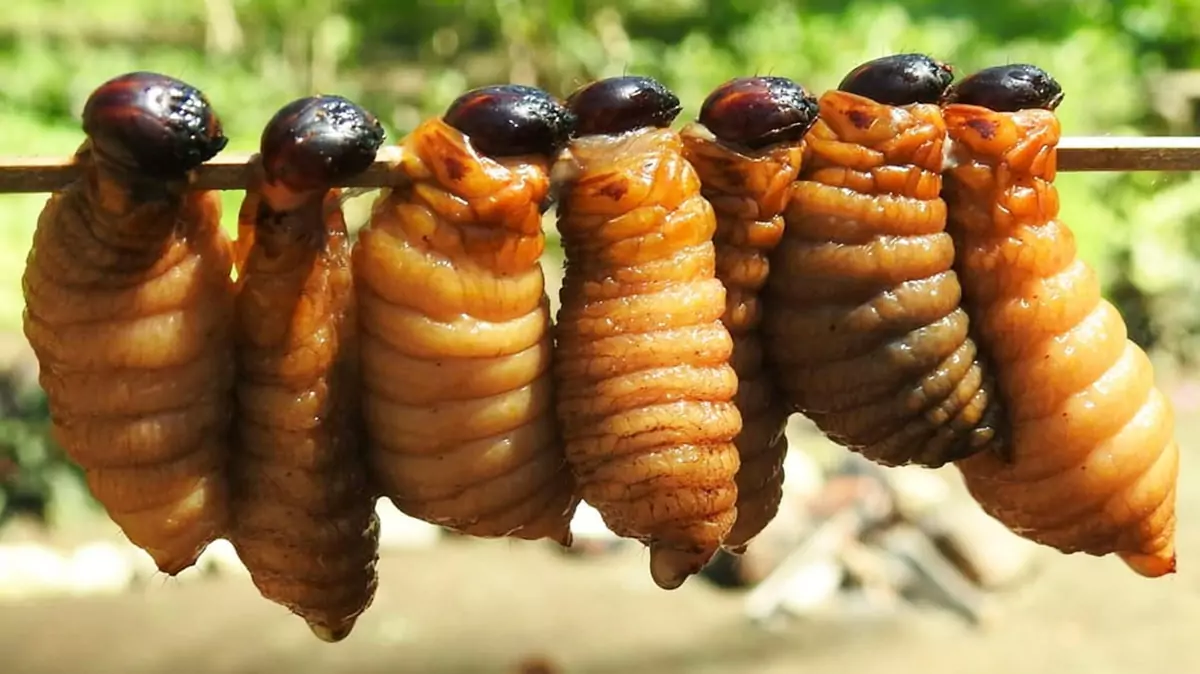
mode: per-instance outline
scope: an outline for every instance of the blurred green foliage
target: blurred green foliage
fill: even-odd
[[[178,76],[202,88],[219,109],[234,151],[253,151],[262,125],[284,102],[317,91],[347,95],[378,113],[394,139],[441,110],[467,87],[506,81],[535,84],[562,95],[592,78],[634,72],[659,77],[678,92],[686,107],[679,123],[686,123],[710,89],[729,77],[754,73],[786,74],[817,92],[835,86],[844,73],[862,61],[892,52],[923,51],[953,63],[961,73],[1001,62],[1031,61],[1053,72],[1068,92],[1060,113],[1066,135],[1164,134],[1169,128],[1151,104],[1156,80],[1166,73],[1200,67],[1200,0],[1015,0],[971,3],[954,0],[412,0],[204,0],[170,4],[155,0],[10,0],[0,18],[0,128],[4,128],[3,154],[66,154],[82,141],[77,119],[88,93],[103,80],[128,70],[151,69]],[[1200,178],[1185,174],[1064,174],[1060,178],[1063,217],[1075,231],[1082,254],[1099,269],[1110,295],[1130,317],[1132,337],[1186,359],[1200,351]],[[21,305],[20,273],[44,195],[2,195],[0,203],[0,329],[19,329]],[[226,223],[231,227],[241,193],[225,193]]]

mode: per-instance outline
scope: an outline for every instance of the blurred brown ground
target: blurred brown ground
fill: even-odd
[[[738,594],[718,591],[695,578],[677,592],[659,592],[648,579],[645,553],[639,550],[604,559],[566,559],[549,548],[533,544],[453,540],[430,550],[388,554],[381,564],[381,587],[377,600],[349,640],[334,646],[318,642],[298,619],[259,598],[247,579],[239,575],[183,582],[157,578],[147,588],[124,595],[0,604],[0,671],[6,674],[159,673],[206,672],[212,674],[327,674],[517,672],[522,661],[549,660],[563,673],[706,674],[719,672],[945,674],[1103,674],[1138,671],[1200,672],[1200,643],[1194,638],[1200,619],[1200,526],[1200,472],[1186,459],[1180,486],[1180,574],[1155,581],[1139,578],[1116,561],[1044,554],[1044,570],[1030,586],[996,597],[1001,613],[986,630],[974,631],[949,613],[917,608],[899,619],[848,624],[797,621],[781,633],[769,634],[748,625],[741,616]],[[1179,438],[1192,439],[1200,428],[1194,413],[1180,428]]]
[[[1175,379],[1166,388],[1177,396],[1178,433],[1184,448],[1179,500],[1179,575],[1157,580],[1141,579],[1115,560],[1041,553],[1042,571],[1030,585],[994,597],[1000,614],[984,629],[974,630],[949,612],[915,608],[897,618],[857,622],[797,621],[773,634],[752,626],[742,617],[739,593],[720,591],[696,578],[674,593],[658,590],[648,578],[646,553],[637,548],[610,558],[568,559],[545,545],[455,539],[431,549],[388,553],[380,564],[381,584],[377,599],[349,639],[335,646],[318,642],[299,619],[260,598],[247,578],[239,574],[185,582],[156,577],[144,588],[121,595],[0,603],[0,674],[276,674],[422,674],[547,672],[559,674],[793,673],[818,674],[1111,674],[1144,671],[1200,672],[1200,524],[1200,469],[1192,458],[1200,446],[1200,386]]]

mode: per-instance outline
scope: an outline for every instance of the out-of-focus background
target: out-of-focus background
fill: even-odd
[[[1200,624],[1200,477],[1192,467],[1200,406],[1200,177],[1184,174],[1061,174],[1063,216],[1129,322],[1132,337],[1153,352],[1160,382],[1176,402],[1184,458],[1180,494],[1180,575],[1153,581],[1138,578],[1115,560],[1065,557],[1025,544],[980,515],[951,471],[873,470],[821,439],[802,418],[793,421],[789,490],[781,516],[740,561],[723,557],[677,592],[658,591],[649,580],[645,551],[609,540],[586,509],[577,523],[577,551],[567,555],[547,545],[465,540],[410,521],[381,503],[385,538],[378,598],[348,641],[334,647],[316,642],[300,620],[260,598],[227,548],[215,545],[197,570],[166,580],[108,524],[46,434],[47,411],[20,328],[22,266],[45,194],[0,196],[0,672],[366,673],[371,672],[833,672],[944,673],[1200,671],[1196,626]],[[561,95],[593,78],[630,72],[656,76],[680,93],[689,120],[710,88],[733,76],[756,73],[791,76],[819,94],[864,60],[899,51],[927,51],[966,71],[1000,62],[1031,61],[1053,72],[1067,93],[1060,115],[1067,135],[1195,134],[1200,126],[1200,0],[816,1],[791,0],[223,0],[9,0],[0,14],[0,154],[67,155],[82,141],[77,117],[91,89],[114,74],[141,69],[164,71],[201,87],[215,104],[237,151],[254,151],[262,124],[285,102],[313,92],[341,93],[377,112],[395,140],[471,86],[507,81],[537,85]],[[562,260],[552,245],[545,261],[554,286]],[[224,194],[229,227],[241,193]],[[359,199],[350,210],[361,221],[367,201]]]

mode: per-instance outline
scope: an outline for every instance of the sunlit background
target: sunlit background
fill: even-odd
[[[726,559],[673,593],[652,585],[643,548],[609,541],[584,511],[572,555],[543,544],[465,540],[410,521],[381,505],[385,528],[378,597],[349,640],[334,646],[318,643],[299,619],[260,598],[231,553],[216,545],[198,569],[167,580],[108,523],[45,434],[47,415],[31,355],[20,332],[22,267],[45,195],[0,195],[0,349],[5,363],[0,402],[0,672],[250,673],[487,672],[751,672],[981,674],[1200,671],[1200,483],[1191,461],[1200,424],[1200,384],[1193,369],[1200,352],[1200,176],[1145,172],[1059,175],[1063,217],[1129,323],[1131,336],[1154,354],[1159,382],[1176,402],[1184,458],[1180,498],[1180,575],[1152,581],[1136,577],[1117,560],[1062,556],[1025,544],[980,514],[951,471],[875,471],[852,461],[795,418],[784,513],[737,565]],[[77,119],[86,96],[102,81],[129,70],[156,70],[179,77],[207,92],[223,120],[233,153],[254,151],[262,125],[280,106],[306,93],[339,93],[376,112],[396,140],[470,87],[500,82],[534,84],[561,95],[594,78],[632,72],[659,77],[682,97],[688,122],[710,89],[734,75],[789,75],[819,94],[860,62],[897,51],[926,51],[966,72],[999,62],[1030,61],[1053,73],[1067,93],[1059,112],[1066,135],[1191,135],[1200,127],[1200,0],[811,1],[705,0],[8,0],[0,11],[0,155],[68,155],[83,140]],[[871,495],[885,499],[896,516],[886,525],[872,521]],[[553,286],[560,272],[561,257],[553,245],[545,263]],[[223,194],[229,231],[242,193]],[[813,504],[842,515],[820,529]],[[351,219],[361,223],[368,200],[351,207]]]

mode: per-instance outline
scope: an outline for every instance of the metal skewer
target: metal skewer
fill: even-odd
[[[1144,137],[1092,136],[1063,138],[1058,148],[1058,170],[1074,172],[1121,171],[1185,171],[1200,170],[1200,137]],[[80,176],[71,156],[47,157],[19,157],[0,157],[0,193],[34,193],[51,192],[62,188]],[[243,189],[246,184],[246,165],[252,155],[248,153],[230,153],[219,155],[195,170],[195,189],[230,190]],[[393,146],[384,151],[372,167],[346,182],[345,187],[385,187],[394,185],[399,177],[388,169],[396,159],[398,148]]]

